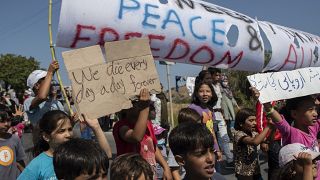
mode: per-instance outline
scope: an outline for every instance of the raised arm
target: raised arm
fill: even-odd
[[[91,127],[100,146],[106,153],[109,158],[111,158],[112,157],[112,153],[111,148],[102,129],[101,128],[99,123],[97,119],[89,119],[84,115],[82,113],[82,116],[86,124],[90,127]]]
[[[272,107],[271,102],[268,102],[263,104],[265,112],[266,112],[266,116],[270,117],[271,118],[273,122],[278,122],[282,121],[282,118],[280,114]],[[257,99],[258,99],[260,95],[259,91],[254,87],[250,87],[251,92],[252,90],[253,96]]]
[[[248,136],[243,138],[242,141],[242,143],[250,145],[254,145],[257,146],[263,142],[268,132],[271,128],[272,125],[268,123],[268,124],[265,128],[261,133],[254,137],[248,137]]]
[[[41,103],[45,101],[46,101],[48,94],[50,90],[51,82],[55,72],[59,69],[59,66],[58,61],[53,61],[49,66],[46,77],[45,78],[41,84],[36,83],[36,86],[40,86],[37,93],[36,97],[32,100],[31,104],[30,109],[32,109],[36,107]]]
[[[127,126],[124,126],[120,128],[119,133],[120,137],[124,140],[128,142],[135,143],[140,142],[144,136],[147,128],[147,124],[149,112],[149,108],[150,96],[148,89],[142,89],[140,92],[140,96],[139,101],[136,107],[133,107],[133,109],[129,110],[132,113],[138,113],[135,111],[139,111],[138,119],[136,120],[135,125],[133,129],[131,129]],[[129,117],[126,118],[130,119],[131,118],[129,113]]]

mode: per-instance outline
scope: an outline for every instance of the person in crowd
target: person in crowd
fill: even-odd
[[[52,110],[45,113],[39,123],[40,131],[41,133],[38,134],[39,138],[38,142],[35,147],[35,154],[36,158],[33,159],[20,175],[17,180],[49,179],[55,179],[56,177],[54,170],[53,163],[53,154],[57,147],[64,142],[68,141],[72,138],[73,134],[70,117],[64,112],[59,110]],[[111,149],[101,128],[99,124],[97,119],[89,119],[83,115],[83,120],[92,128],[94,132],[98,142],[101,147],[105,152],[110,159],[112,155]]]
[[[289,144],[281,148],[279,155],[280,165],[280,171],[277,179],[280,180],[311,180],[315,179],[318,175],[317,170],[317,165],[315,162],[316,159],[319,158],[320,153],[319,152],[315,152],[311,150],[304,145],[299,143],[292,143],[294,144]]]
[[[19,137],[14,134],[8,133],[8,131],[11,126],[11,120],[12,120],[9,115],[6,111],[0,110],[0,175],[0,179],[4,178],[8,180],[15,180],[19,175],[24,168],[25,166],[24,160],[25,158],[25,153],[21,142],[19,138]]]
[[[192,122],[186,122],[179,125],[172,130],[169,136],[169,145],[175,158],[179,165],[183,167],[186,172],[185,176],[182,180],[207,180],[212,179],[216,180],[225,179],[215,172],[215,165],[214,142],[212,134],[208,128],[204,124],[200,123]]]
[[[236,115],[235,122],[235,130],[233,146],[234,150],[235,166],[235,174],[238,180],[259,180],[263,177],[261,177],[258,155],[257,146],[261,144],[264,140],[268,132],[273,126],[269,123],[265,129],[259,134],[255,131],[256,127],[256,119],[255,114],[253,110],[246,108],[242,108],[244,109],[239,110]]]
[[[315,103],[315,100],[311,95],[306,96],[298,97],[286,100],[286,109],[289,114],[290,118],[294,121],[294,125],[291,127],[284,117],[284,116],[280,115],[278,111],[273,108],[271,103],[264,103],[264,109],[266,112],[266,116],[271,118],[275,125],[279,130],[282,136],[282,141],[284,145],[295,143],[300,143],[304,145],[314,151],[319,153],[319,147],[317,141],[317,134],[320,129],[320,121],[319,121]],[[250,88],[256,97],[259,97],[259,91],[255,88]],[[318,168],[318,174],[320,169]],[[316,178],[320,180],[320,177]]]
[[[153,125],[154,132],[157,140],[157,146],[161,152],[161,153],[165,160],[167,160],[168,155],[167,154],[167,149],[165,144],[165,140],[167,136],[167,130],[162,127],[159,125]],[[159,163],[157,163],[156,167],[156,171],[157,177],[158,179],[162,179],[163,173],[163,169]],[[171,166],[168,163],[169,167]]]
[[[260,147],[262,151],[267,152],[268,156],[268,179],[271,180],[275,179],[278,173],[279,169],[279,152],[282,146],[282,140],[280,132],[277,128],[275,128],[268,132],[266,139],[262,142]],[[270,120],[271,119],[266,117],[266,112],[264,112],[263,104],[262,104],[258,101],[257,100],[256,107],[256,128],[258,133],[261,133],[267,125],[268,119]],[[278,106],[278,102],[275,101],[271,102],[271,103],[273,107],[278,109],[277,104]]]
[[[129,153],[138,153],[145,159],[146,159],[151,166],[155,174],[156,171],[156,161],[160,164],[164,170],[163,179],[172,179],[171,171],[167,163],[161,154],[160,150],[157,146],[157,142],[151,122],[148,118],[149,114],[150,99],[150,95],[148,89],[143,89],[140,91],[139,100],[137,101],[133,101],[133,107],[129,109],[122,110],[122,115],[120,116],[124,119],[119,120],[114,126],[113,131],[113,135],[116,143],[117,151],[118,156],[122,154]]]
[[[235,113],[234,107],[236,107],[238,111],[240,108],[237,103],[234,97],[230,87],[229,85],[228,78],[226,75],[223,75],[220,83],[221,85],[221,95],[222,93],[221,105],[223,112],[224,117],[226,121],[227,127],[228,136],[232,139],[233,138],[232,131],[230,130],[234,129]]]
[[[60,110],[64,111],[63,105],[57,100],[52,99],[48,99],[51,88],[51,82],[53,78],[54,74],[59,68],[58,61],[53,61],[49,66],[48,71],[38,70],[33,71],[28,77],[27,82],[27,86],[31,88],[34,93],[34,96],[31,96],[24,101],[24,109],[33,127],[33,143],[35,144],[37,140],[37,134],[39,134],[39,130],[38,123],[45,113],[51,110]]]
[[[213,110],[215,117],[215,127],[218,139],[218,142],[221,148],[227,159],[227,164],[226,162],[225,168],[229,168],[233,169],[234,167],[233,154],[231,153],[229,143],[230,143],[230,139],[228,135],[226,122],[223,116],[223,112],[221,104],[222,100],[222,92],[220,83],[221,81],[221,70],[216,68],[211,68],[211,67],[207,70],[210,72],[212,80],[212,84],[214,91],[217,96],[217,101],[215,105],[213,106]]]
[[[163,86],[160,82],[161,90],[161,92],[157,94],[156,93],[156,97],[160,99],[161,103],[161,117],[160,115],[161,123],[161,127],[165,128],[168,132],[170,130],[170,126],[168,120],[168,109],[167,107],[168,99],[163,90]]]
[[[216,139],[216,135],[214,127],[214,116],[212,112],[212,105],[213,107],[217,100],[217,97],[210,82],[204,81],[196,81],[195,87],[194,90],[192,97],[192,101],[190,105],[187,107],[196,110],[202,118],[202,123],[205,124],[212,134],[214,139],[215,144],[215,147],[214,147],[217,152],[218,156],[218,160],[222,160],[222,155],[217,141]],[[202,78],[199,75],[200,79]]]
[[[109,166],[109,159],[105,151],[95,142],[91,140],[87,140],[78,138],[74,138],[64,143],[57,147],[53,154],[53,164],[55,173],[58,179],[70,180],[83,179],[91,179],[102,180],[102,179],[106,180]]]
[[[134,153],[126,153],[128,154],[123,154],[119,156],[112,162],[110,170],[110,179],[115,179],[113,180],[121,179],[126,180],[124,179],[130,180],[134,179],[135,180],[153,180],[154,175],[154,171],[153,171],[151,166],[150,165],[140,154]]]

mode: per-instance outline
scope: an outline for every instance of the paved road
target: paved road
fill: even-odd
[[[27,158],[26,163],[30,163],[29,162],[32,158],[31,150],[32,146],[32,137],[31,133],[25,133],[22,138],[22,143],[25,149],[27,154]],[[113,154],[115,157],[116,151],[116,147],[112,133],[113,132],[107,132],[105,133],[108,141],[109,142],[112,149]],[[222,173],[227,180],[236,180],[233,170],[230,170],[222,168]],[[260,160],[261,171],[263,178],[264,179],[266,180],[267,178],[267,162]],[[231,147],[232,147],[231,143],[230,146]]]

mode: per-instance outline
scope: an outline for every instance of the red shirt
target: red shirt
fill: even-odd
[[[260,134],[267,125],[267,120],[265,112],[263,110],[263,105],[258,101],[256,105],[256,128],[258,133]],[[277,128],[274,135],[274,140],[281,140],[281,135],[279,130]],[[271,131],[269,131],[267,135],[268,138]],[[275,102],[272,102],[273,107],[275,104]]]
[[[127,121],[127,120],[124,119],[119,121],[114,125],[113,131],[113,135],[115,140],[117,151],[117,156],[127,153],[140,153],[140,142],[138,143],[130,143],[123,140],[120,136],[119,131],[122,126],[127,126],[131,129],[134,129],[135,124],[132,124]],[[147,128],[144,136],[143,139],[145,139],[148,137],[152,138],[154,149],[156,149],[157,142],[152,125],[152,124],[148,119],[147,124]]]

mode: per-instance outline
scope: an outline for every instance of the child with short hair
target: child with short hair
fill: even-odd
[[[266,136],[272,125],[268,124],[266,128],[259,134],[255,131],[256,127],[256,120],[255,113],[252,109],[244,108],[240,110],[236,113],[235,124],[235,129],[233,146],[234,150],[235,166],[235,174],[238,180],[243,180],[250,179],[257,180],[261,179],[260,167],[259,165],[257,147],[260,143],[262,143]]]
[[[74,138],[62,144],[54,151],[53,156],[53,160],[54,170],[56,175],[58,179],[71,180],[82,178],[85,179],[107,179],[107,175],[109,166],[109,158],[105,152],[98,144],[91,140],[82,139],[78,138]]]
[[[0,176],[1,178],[5,178],[9,180],[15,180],[23,169],[25,165],[24,163],[25,153],[19,137],[14,134],[12,134],[8,133],[8,131],[11,126],[11,120],[7,112],[5,111],[0,111]]]
[[[119,156],[112,162],[110,170],[110,179],[112,179],[118,180],[116,179],[131,180],[141,179],[148,180],[153,180],[153,173],[154,173],[150,165],[140,154],[134,153],[126,153],[128,154],[123,154]]]
[[[191,122],[187,122],[179,125],[172,130],[169,136],[169,145],[174,156],[179,165],[183,166],[186,171],[186,176],[185,174],[184,180],[196,180],[223,179],[225,178],[216,176],[215,169],[215,157],[213,145],[214,145],[213,137],[211,133],[205,125],[199,123]]]
[[[299,143],[292,143],[294,144],[289,144],[281,148],[281,149],[279,153],[279,159],[280,171],[278,176],[278,180],[311,180],[316,178],[318,174],[317,173],[317,165],[314,160],[319,158],[320,154],[319,152],[315,152],[308,148],[304,145]]]

